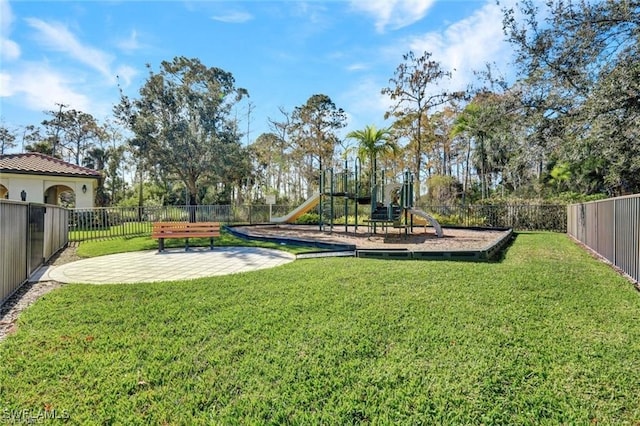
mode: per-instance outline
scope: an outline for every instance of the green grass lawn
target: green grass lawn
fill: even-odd
[[[144,236],[132,236],[126,237],[108,238],[100,240],[91,240],[81,242],[77,250],[77,254],[82,257],[93,257],[103,255],[135,251],[158,249],[158,240],[153,239],[148,235]],[[220,237],[214,238],[214,246],[218,247],[225,246],[234,246],[259,247],[277,249],[287,251],[295,254],[313,251],[321,251],[321,249],[301,245],[285,244],[281,244],[263,241],[243,239],[222,231]],[[185,241],[183,237],[179,239],[165,239],[165,248],[181,248],[185,246]],[[189,243],[190,247],[209,247],[209,238],[190,238]]]
[[[640,420],[640,295],[631,284],[558,233],[521,233],[500,263],[417,262],[346,258],[327,258],[298,261],[274,269],[192,281],[129,285],[67,285],[43,297],[21,315],[18,332],[0,343],[0,416],[25,410],[57,410],[76,424],[527,424],[638,424]]]

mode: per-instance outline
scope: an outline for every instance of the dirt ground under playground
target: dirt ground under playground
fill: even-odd
[[[478,230],[458,228],[443,228],[443,238],[437,238],[432,227],[416,226],[411,233],[405,234],[405,230],[390,228],[386,232],[378,225],[375,235],[366,226],[359,226],[357,232],[352,225],[345,231],[345,226],[334,226],[331,232],[326,226],[324,231],[320,231],[318,226],[294,225],[260,225],[256,226],[248,226],[234,227],[234,229],[251,236],[275,237],[281,238],[355,245],[359,249],[405,249],[415,251],[481,250],[491,245],[507,234],[510,231],[494,230]]]

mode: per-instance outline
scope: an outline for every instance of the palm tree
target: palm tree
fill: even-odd
[[[472,139],[476,140],[475,155],[478,157],[479,167],[477,167],[481,183],[481,187],[482,199],[485,199],[488,191],[486,179],[487,157],[486,143],[488,138],[487,128],[489,127],[488,121],[490,112],[487,107],[475,101],[466,106],[454,121],[454,125],[450,136],[455,137],[462,134],[466,134],[467,138],[467,147],[465,171],[465,176],[463,186],[463,190],[466,195],[468,189],[470,172],[470,164],[472,148]]]
[[[390,130],[388,128],[378,129],[373,125],[368,125],[362,130],[358,130],[348,133],[345,137],[357,140],[359,145],[358,148],[358,156],[362,162],[368,161],[370,170],[370,176],[373,177],[376,171],[376,159],[379,154],[384,154],[389,152],[396,153],[398,148],[392,139]]]

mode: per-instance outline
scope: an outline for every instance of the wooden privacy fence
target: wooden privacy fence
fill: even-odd
[[[68,243],[69,210],[60,207],[48,205],[0,200],[0,304],[6,300],[26,282],[31,274],[59,250]]]
[[[593,250],[630,276],[635,282],[640,282],[640,194],[630,196],[620,197],[586,203],[569,205],[567,213],[567,233]]]

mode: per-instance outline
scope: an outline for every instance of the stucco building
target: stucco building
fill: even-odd
[[[0,156],[0,198],[34,203],[59,204],[60,194],[68,190],[75,195],[75,208],[94,208],[96,190],[101,177],[99,172],[88,168],[69,163],[53,157],[38,153],[6,154]]]

